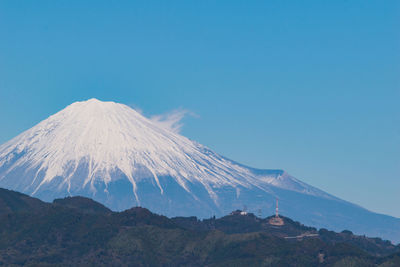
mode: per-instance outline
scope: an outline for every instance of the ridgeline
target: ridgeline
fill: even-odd
[[[17,192],[0,189],[0,265],[9,266],[185,266],[353,266],[400,266],[400,246],[381,239],[355,235],[345,230],[339,233],[305,226],[286,217],[281,217],[284,222],[282,226],[270,225],[269,218],[259,218],[251,213],[243,215],[236,211],[225,217],[200,220],[195,217],[181,217],[169,218],[155,214],[144,208],[137,207],[121,212],[113,212],[102,205],[90,199],[81,197],[71,197],[56,200],[52,203],[47,203]]]

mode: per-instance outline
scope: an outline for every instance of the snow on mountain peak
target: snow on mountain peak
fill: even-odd
[[[0,181],[14,170],[22,167],[35,173],[30,182],[23,181],[14,181],[24,185],[24,190],[34,195],[44,186],[58,177],[62,177],[59,188],[66,185],[69,193],[72,185],[84,187],[89,185],[92,191],[97,192],[96,183],[103,182],[107,193],[107,184],[121,178],[112,174],[117,172],[121,173],[130,181],[137,203],[141,203],[137,193],[137,183],[143,179],[151,180],[158,188],[161,194],[165,191],[159,180],[160,175],[172,177],[185,191],[190,192],[188,182],[197,182],[202,184],[212,199],[217,203],[219,199],[214,189],[227,185],[231,186],[256,187],[266,190],[266,185],[289,187],[293,190],[315,194],[324,193],[306,185],[289,176],[282,179],[273,175],[263,175],[255,174],[251,169],[233,162],[218,155],[207,148],[167,129],[160,126],[126,105],[113,102],[104,102],[93,98],[86,101],[74,103],[11,140],[0,147],[0,167],[6,166],[4,173],[0,173]],[[77,171],[83,164],[87,170],[76,182]]]
[[[0,146],[0,187],[22,192],[47,201],[68,196],[86,196],[98,201],[114,210],[123,210],[139,205],[161,214],[169,216],[197,216],[204,218],[214,215],[220,216],[246,205],[250,207],[252,212],[258,210],[272,215],[275,198],[279,198],[283,214],[315,226],[339,230],[347,229],[398,240],[400,231],[397,219],[372,213],[360,207],[334,197],[300,181],[281,170],[261,170],[248,167],[223,157],[204,146],[174,132],[174,127],[162,121],[162,117],[148,119],[133,109],[125,105],[113,102],[104,102],[94,98],[86,101],[75,102],[4,144]]]

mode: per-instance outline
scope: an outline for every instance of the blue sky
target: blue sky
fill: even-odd
[[[0,143],[3,143],[75,101],[91,98],[121,102],[140,109],[148,116],[170,112],[177,109],[189,111],[197,116],[184,117],[181,133],[236,161],[259,168],[281,168],[304,181],[337,196],[361,205],[371,210],[400,217],[400,47],[400,1],[233,1],[84,1],[0,1]]]

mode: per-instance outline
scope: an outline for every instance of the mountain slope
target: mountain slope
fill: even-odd
[[[53,205],[57,206],[66,207],[71,209],[75,209],[80,212],[84,213],[95,214],[107,214],[111,213],[111,210],[107,208],[103,205],[99,203],[94,201],[91,199],[79,196],[75,196],[77,197],[69,197],[62,199],[56,199],[53,201]]]
[[[271,214],[274,208],[272,204],[275,198],[279,197],[283,213],[311,225],[338,230],[349,229],[357,233],[364,233],[400,241],[400,220],[388,216],[378,215],[350,203],[346,202],[304,183],[281,170],[259,170],[247,167],[223,157],[204,146],[163,128],[127,106],[121,104],[91,99],[87,101],[74,103],[11,140],[0,146],[0,186],[26,193],[47,201],[62,197],[79,195],[92,198],[114,210],[122,210],[138,205],[169,216],[195,215],[200,217],[219,216],[247,205],[253,210],[261,209],[264,214]]]
[[[96,182],[104,182],[106,192],[110,183],[119,179],[114,176],[124,176],[130,182],[136,203],[141,204],[137,192],[137,184],[142,180],[150,180],[162,194],[165,188],[160,185],[160,177],[172,177],[177,184],[190,194],[190,183],[200,183],[206,190],[208,195],[217,203],[214,187],[229,186],[257,187],[262,188],[266,183],[302,192],[330,197],[323,192],[297,181],[282,171],[269,172],[257,175],[248,168],[232,162],[214,153],[205,147],[186,138],[161,128],[132,109],[124,105],[111,102],[101,102],[95,99],[74,103],[46,120],[0,147],[0,166],[2,166],[2,181],[22,168],[34,176],[11,182],[20,190],[35,195],[59,177],[63,180],[56,185],[69,192],[86,187],[93,192],[97,191]]]
[[[242,266],[246,264],[252,266],[397,266],[399,262],[398,252],[400,248],[378,239],[372,239],[354,235],[349,232],[336,233],[304,226],[284,217],[285,227],[274,227],[267,224],[268,218],[262,219],[250,214],[244,216],[238,215],[228,216],[218,219],[199,220],[195,218],[169,218],[154,214],[146,209],[137,207],[121,212],[99,211],[100,204],[88,199],[73,197],[55,200],[52,205],[16,192],[0,190],[0,199],[11,198],[21,201],[21,210],[0,214],[0,266],[130,266],[134,262],[136,266]],[[283,237],[303,234],[314,233],[313,237],[287,240]],[[48,208],[36,210],[30,210],[30,202],[40,202]]]
[[[35,198],[32,198],[26,195],[16,192],[1,188],[0,189],[0,214],[4,214],[16,212],[24,212],[28,211],[31,212],[43,210],[49,206],[48,204],[41,201]]]

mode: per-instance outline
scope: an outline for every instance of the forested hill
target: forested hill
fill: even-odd
[[[304,226],[285,217],[283,226],[274,226],[269,224],[269,218],[262,219],[250,214],[245,215],[235,214],[216,219],[199,220],[195,217],[177,217],[172,219],[151,213],[148,209],[137,207],[121,212],[113,212],[95,201],[81,197],[73,197],[56,200],[52,203],[46,203],[26,195],[0,188],[0,265],[51,266],[244,266],[400,266],[400,247],[380,239],[353,235],[350,231],[336,232]]]

